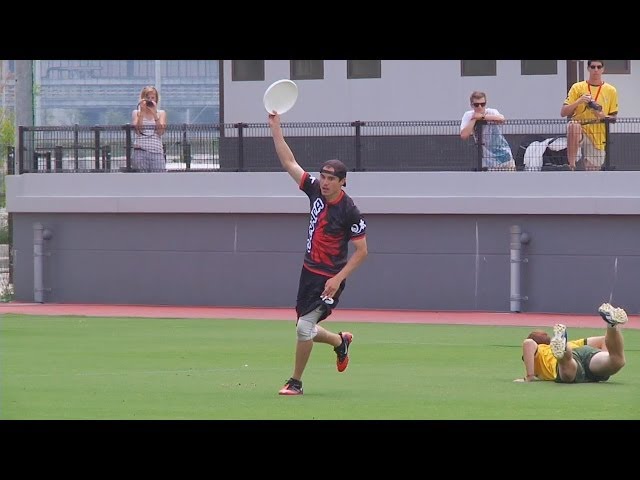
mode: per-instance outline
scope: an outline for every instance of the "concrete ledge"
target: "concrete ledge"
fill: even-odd
[[[574,214],[630,215],[640,214],[640,172],[614,171],[610,172],[349,172],[346,191],[356,200],[364,214]],[[194,172],[190,173],[110,174],[28,174],[7,176],[7,208],[8,212],[102,213],[308,213],[308,200],[285,172]]]

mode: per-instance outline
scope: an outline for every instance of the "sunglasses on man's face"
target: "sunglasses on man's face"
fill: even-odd
[[[603,65],[590,65],[589,68],[592,69],[602,69],[603,67]]]
[[[473,102],[472,105],[477,108],[478,107],[484,107],[486,104],[486,102]]]

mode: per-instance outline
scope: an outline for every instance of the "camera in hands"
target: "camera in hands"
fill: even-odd
[[[592,100],[587,103],[587,107],[592,109],[596,111],[600,111],[602,110],[602,106],[594,101]]]
[[[154,102],[151,100],[147,100],[149,99],[145,100],[146,106],[148,107],[152,107],[154,106]]]

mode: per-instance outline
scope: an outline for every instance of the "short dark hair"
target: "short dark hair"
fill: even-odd
[[[320,169],[320,173],[323,173],[336,176],[340,179],[345,179],[344,187],[346,185],[346,181],[347,169],[343,162],[337,159],[332,159],[324,162]],[[327,167],[334,171],[325,170]]]
[[[486,93],[481,91],[473,91],[470,96],[470,101],[472,104],[474,100],[480,99],[484,98],[486,101]]]
[[[587,67],[590,67],[593,61],[594,62],[600,62],[602,64],[603,68],[605,64],[603,60],[587,60]]]

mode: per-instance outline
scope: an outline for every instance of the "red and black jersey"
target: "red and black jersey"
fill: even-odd
[[[306,171],[301,180],[300,189],[306,193],[310,200],[310,216],[304,265],[310,271],[330,277],[338,273],[348,261],[348,244],[350,240],[364,237],[366,230],[366,223],[355,203],[343,190],[334,202],[329,203],[321,193],[319,181]]]

